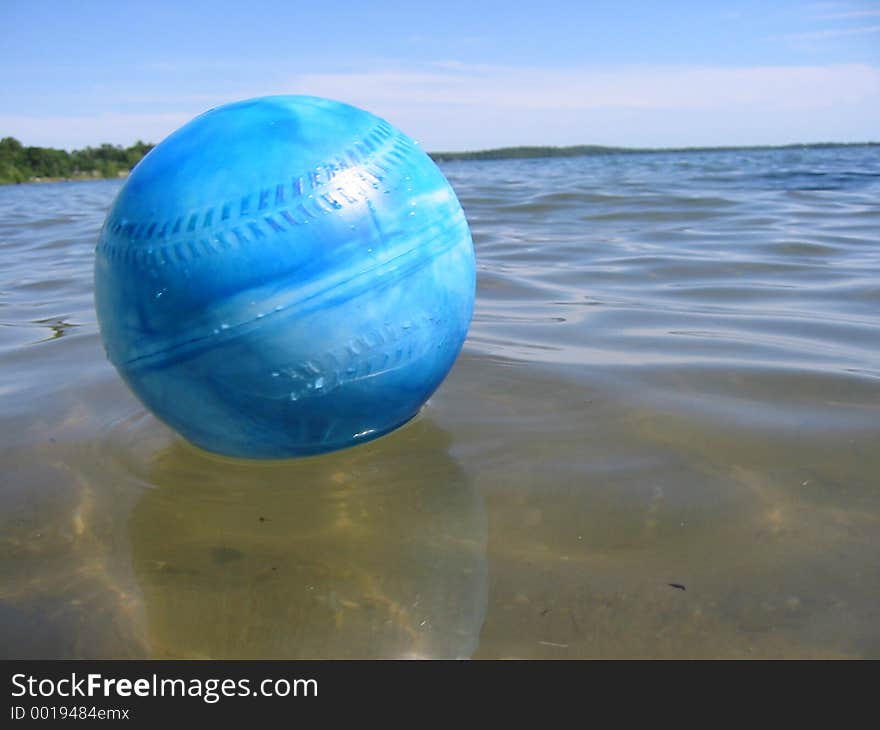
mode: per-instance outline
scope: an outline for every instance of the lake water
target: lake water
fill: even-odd
[[[598,657],[880,657],[880,148],[864,148],[618,155],[548,160],[444,163],[471,223],[478,259],[478,299],[468,341],[450,376],[417,419],[388,437],[347,451],[285,463],[221,459],[191,447],[143,410],[103,356],[91,298],[94,244],[119,180],[0,187],[0,656],[43,658]]]

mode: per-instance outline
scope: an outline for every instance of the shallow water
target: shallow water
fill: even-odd
[[[348,451],[301,460],[261,463],[223,459],[195,450],[144,411],[103,357],[92,305],[92,262],[97,234],[119,181],[0,187],[0,655],[31,657],[879,657],[880,648],[880,150],[852,149],[657,154],[541,160],[446,163],[443,168],[462,201],[474,234],[479,270],[477,309],[463,355],[418,419],[389,436]]]

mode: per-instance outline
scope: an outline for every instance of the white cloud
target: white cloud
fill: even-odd
[[[778,37],[779,40],[796,41],[809,41],[848,36],[880,33],[880,25],[868,26],[846,28],[825,29],[823,30],[788,34]]]
[[[345,100],[383,116],[417,137],[427,149],[461,149],[523,144],[570,144],[589,143],[636,146],[670,146],[704,144],[768,144],[820,140],[861,140],[876,137],[880,122],[880,69],[866,65],[725,68],[709,67],[550,70],[491,66],[446,65],[365,73],[303,75],[291,81],[291,90]]]
[[[838,19],[847,19],[880,16],[880,9],[864,9],[862,10],[839,12],[823,14],[815,16],[816,18],[825,20]]]
[[[106,113],[102,114],[68,116],[0,115],[0,136],[13,136],[26,145],[73,149],[108,143],[128,146],[138,139],[145,141],[157,141],[162,139],[195,115],[184,113],[147,114]]]
[[[856,101],[880,93],[880,69],[865,65],[728,68],[721,67],[635,68],[608,70],[562,70],[485,66],[451,66],[447,63],[442,66],[409,71],[312,74],[297,77],[291,84],[298,92],[329,96],[376,108],[406,106],[411,107],[448,105],[460,108],[486,107],[511,110],[676,109],[683,111],[702,109],[725,109],[758,105],[794,109],[808,109]]]
[[[347,73],[308,73],[271,84],[264,79],[216,101],[191,98],[161,105],[174,113],[135,114],[123,101],[113,113],[65,117],[0,116],[0,137],[9,134],[28,144],[75,147],[104,142],[129,144],[138,138],[156,142],[200,112],[217,103],[266,94],[299,93],[326,96],[358,105],[388,119],[432,150],[470,149],[523,144],[602,144],[632,146],[669,146],[731,144],[772,144],[803,141],[863,141],[877,137],[880,126],[880,68],[864,64],[809,66],[546,69],[464,64],[453,60],[406,68],[390,67]]]

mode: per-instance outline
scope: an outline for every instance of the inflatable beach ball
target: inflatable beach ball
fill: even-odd
[[[462,347],[472,315],[475,285],[474,251],[466,219],[453,190],[431,159],[410,139],[384,120],[351,106],[315,97],[279,96],[244,101],[212,109],[169,136],[134,168],[108,213],[96,250],[95,292],[98,321],[108,357],[135,394],[156,415],[191,442],[207,450],[236,457],[281,458],[327,452],[376,438],[411,419],[446,376]]]

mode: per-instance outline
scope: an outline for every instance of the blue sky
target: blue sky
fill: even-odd
[[[340,99],[381,115],[433,150],[460,150],[522,144],[660,146],[880,140],[880,0],[844,0],[832,2],[748,1],[611,2],[438,0],[431,2],[252,0],[248,2],[0,0],[0,136],[15,136],[26,144],[71,148],[108,142],[127,145],[138,139],[157,142],[196,114],[228,101],[269,94],[306,93]]]

